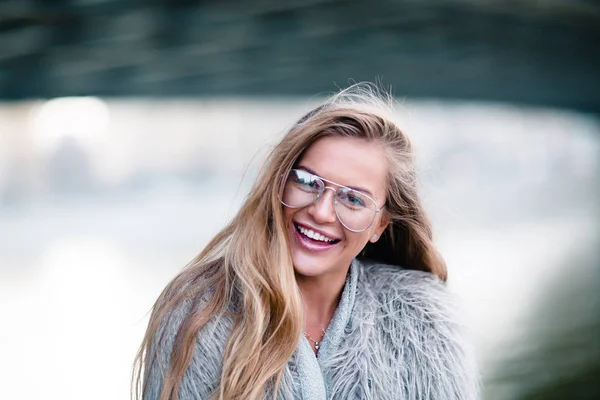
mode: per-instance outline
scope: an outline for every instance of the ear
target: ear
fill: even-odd
[[[379,223],[371,233],[371,236],[369,240],[372,244],[373,243],[377,242],[385,230],[388,226],[390,222],[390,217],[385,212]]]

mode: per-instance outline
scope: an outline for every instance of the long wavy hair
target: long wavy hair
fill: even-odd
[[[426,271],[446,280],[446,266],[432,243],[432,230],[417,193],[417,185],[411,141],[392,119],[393,97],[371,84],[356,84],[338,93],[308,113],[292,126],[270,153],[240,210],[227,226],[214,237],[199,255],[188,264],[167,286],[154,304],[147,330],[135,362],[132,393],[136,400],[143,396],[145,384],[144,369],[148,367],[150,350],[161,325],[171,310],[186,299],[205,299],[201,311],[188,313],[176,336],[159,400],[177,399],[179,387],[193,356],[196,336],[200,329],[217,315],[226,311],[232,302],[239,305],[234,317],[234,324],[224,352],[220,382],[214,393],[213,399],[260,399],[269,387],[277,392],[286,364],[295,350],[303,328],[303,313],[301,296],[296,283],[283,211],[279,198],[287,174],[310,145],[326,136],[357,138],[382,144],[387,156],[388,171],[385,216],[390,222],[379,241],[367,244],[358,257],[403,268]]]

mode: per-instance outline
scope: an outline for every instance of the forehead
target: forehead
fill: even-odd
[[[377,199],[385,199],[386,187],[387,163],[382,145],[378,142],[368,141],[363,139],[339,137],[325,137],[317,141],[308,148],[299,161],[298,167],[307,167],[323,178],[337,183],[341,185],[357,188],[363,188],[370,192]]]

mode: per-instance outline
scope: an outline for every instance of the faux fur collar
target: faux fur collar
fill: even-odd
[[[473,400],[478,398],[478,375],[469,345],[465,341],[456,314],[455,305],[444,283],[431,274],[384,265],[366,264],[354,261],[339,306],[327,331],[317,358],[313,354],[307,341],[302,337],[296,356],[290,363],[298,362],[301,370],[307,366],[313,370],[304,373],[307,379],[297,379],[295,398],[308,399],[371,399],[376,400],[395,399],[417,400],[428,399],[453,400]],[[325,396],[322,395],[321,387],[325,388]]]
[[[455,304],[442,281],[428,273],[403,269],[392,266],[362,263],[355,260],[352,264],[337,311],[325,335],[317,358],[305,338],[290,338],[298,341],[298,345],[286,368],[278,394],[278,399],[293,400],[357,399],[380,400],[419,400],[428,399],[451,400],[478,400],[478,376],[476,367],[456,314]],[[198,336],[195,354],[180,389],[180,399],[206,399],[218,384],[222,355],[232,321],[227,318],[218,318],[203,329]],[[179,310],[171,315],[158,344],[152,351],[158,356],[148,369],[148,389],[144,396],[144,400],[155,400],[159,392],[174,337],[186,311]]]

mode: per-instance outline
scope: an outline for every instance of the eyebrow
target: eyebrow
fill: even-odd
[[[362,192],[374,198],[376,197],[368,190],[369,189],[359,187],[342,185],[331,181],[331,182],[336,184],[336,185],[349,188],[355,191]],[[319,174],[313,170],[305,166],[301,165],[300,165],[296,168],[302,169],[322,179],[326,178],[322,178],[320,174]]]

